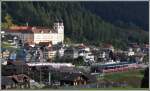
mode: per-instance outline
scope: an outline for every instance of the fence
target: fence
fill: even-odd
[[[89,84],[85,85],[71,86],[64,86],[59,88],[62,89],[76,89],[87,88],[85,89],[90,88],[105,88],[118,87],[125,87],[129,85],[125,82],[99,82],[97,83]]]

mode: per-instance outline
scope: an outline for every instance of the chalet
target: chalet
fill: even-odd
[[[60,85],[86,85],[87,83],[96,82],[96,80],[95,76],[89,75],[89,73],[82,72],[81,70],[74,68],[60,68],[59,71],[58,71],[52,75],[56,76],[52,79],[54,82],[56,81],[60,83]]]
[[[60,85],[67,85],[65,84],[72,85],[82,85],[82,84],[86,85],[88,80],[89,79],[85,76],[81,74],[76,74],[78,73],[74,74],[76,73],[66,74],[68,73],[62,73],[58,76],[61,76],[56,80],[60,81]]]

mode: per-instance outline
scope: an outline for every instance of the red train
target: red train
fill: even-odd
[[[119,72],[126,71],[130,69],[135,69],[139,68],[139,64],[135,63],[123,62],[119,62],[121,63],[107,64],[101,64],[97,65],[99,64],[95,65],[92,65],[91,70],[91,72],[95,72],[106,73],[115,72]]]

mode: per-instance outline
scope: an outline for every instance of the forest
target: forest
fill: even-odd
[[[126,48],[128,43],[137,43],[139,44],[148,43],[149,40],[148,31],[146,31],[138,25],[130,24],[130,26],[126,25],[126,27],[122,26],[121,25],[120,27],[121,23],[120,21],[118,25],[113,22],[111,22],[107,21],[97,14],[92,12],[91,7],[88,9],[87,3],[85,7],[83,2],[41,2],[35,2],[37,1],[29,2],[8,2],[4,1],[6,2],[2,2],[2,29],[6,29],[10,27],[11,26],[18,25],[16,26],[22,25],[26,25],[27,21],[30,27],[31,26],[38,26],[49,27],[51,28],[54,22],[58,20],[63,20],[65,31],[65,42],[71,43],[82,42],[87,44],[91,44],[98,45],[105,43],[109,43],[113,44],[116,48]]]

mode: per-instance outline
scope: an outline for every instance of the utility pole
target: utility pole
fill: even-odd
[[[49,71],[49,85],[51,85],[51,73]]]
[[[42,82],[41,71],[41,66],[40,68],[40,87]]]
[[[23,75],[23,65],[22,63],[21,68],[22,72],[21,72]]]

